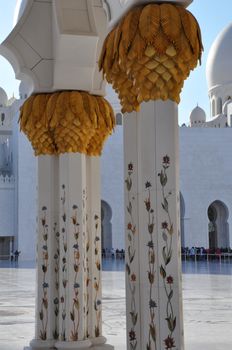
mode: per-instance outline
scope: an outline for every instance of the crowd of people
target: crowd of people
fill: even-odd
[[[201,247],[182,247],[181,250],[182,260],[207,260],[212,259],[210,260],[221,258],[231,257],[232,259],[232,249],[228,248],[215,248],[213,249]],[[102,258],[123,259],[125,259],[125,250],[121,249],[122,250],[111,248],[112,249],[104,248],[102,250]]]
[[[125,250],[121,249],[122,250],[111,248],[112,249],[104,248],[102,250],[102,258],[110,258],[115,259],[113,258],[120,259],[125,259]]]
[[[17,250],[13,251],[11,251],[10,258],[11,262],[16,261],[18,261],[19,256],[21,252]]]
[[[232,256],[232,249],[228,248],[207,248],[207,249],[203,247],[190,247],[192,248],[186,247],[182,247],[181,249],[182,259],[185,260],[202,260],[211,259],[224,258]]]
[[[201,247],[182,247],[181,250],[182,260],[201,260],[231,257],[232,259],[232,249],[230,248],[215,248],[213,249]],[[112,249],[104,248],[102,250],[102,258],[123,259],[125,259],[125,250],[123,249],[118,249],[110,248]],[[10,258],[11,261],[18,261],[19,255],[20,255],[20,251],[16,250],[17,251],[11,251]]]

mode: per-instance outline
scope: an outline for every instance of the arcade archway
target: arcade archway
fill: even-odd
[[[184,229],[185,223],[184,224],[185,216],[185,205],[184,198],[181,192],[180,193],[180,221],[181,237],[181,246],[184,247],[185,247],[185,233]]]
[[[110,252],[112,248],[112,225],[111,221],[112,217],[112,210],[110,206],[106,201],[102,200],[101,203],[101,239],[102,249],[106,249],[105,250]]]
[[[208,227],[209,241],[209,248],[211,249],[222,248],[228,248],[229,246],[229,229],[228,220],[229,212],[227,207],[222,201],[218,200],[212,202],[208,208],[208,215],[209,223]]]

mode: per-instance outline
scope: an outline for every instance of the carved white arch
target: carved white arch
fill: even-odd
[[[16,24],[12,31],[4,41],[1,46],[0,52],[11,64],[15,72],[16,78],[22,80],[26,77],[32,81],[33,89],[34,92],[50,92],[60,90],[84,90],[94,94],[105,95],[105,86],[102,75],[99,71],[97,62],[106,32],[107,24],[107,18],[105,10],[102,3],[97,2],[90,0],[85,0],[81,2],[75,2],[68,0],[49,0],[43,1],[31,0],[27,0],[20,9],[20,15]]]

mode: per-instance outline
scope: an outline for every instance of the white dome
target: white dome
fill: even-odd
[[[6,93],[4,89],[0,88],[0,107],[5,106],[7,106],[8,100],[7,94]]]
[[[194,108],[190,115],[190,125],[193,126],[197,126],[198,124],[205,123],[206,121],[206,115],[204,110],[198,106]]]
[[[206,68],[206,73],[209,90],[210,89],[216,86],[225,85],[232,82],[232,23],[222,31],[216,38],[211,48],[208,56]]]

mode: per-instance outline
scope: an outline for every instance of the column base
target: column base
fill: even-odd
[[[55,349],[60,350],[84,350],[90,348],[91,348],[92,344],[93,343],[89,340],[83,340],[85,341],[68,342],[69,341],[62,342],[62,341],[55,343]]]
[[[54,347],[45,347],[41,348],[37,348],[36,350],[38,349],[39,350],[43,349],[44,350],[56,350],[56,348]],[[29,347],[24,347],[23,350],[35,350],[35,348]]]
[[[24,347],[23,350],[35,350],[39,349],[37,350],[43,350],[41,349],[46,350],[56,350],[56,348],[54,347],[49,347],[37,348],[35,349],[33,346],[33,348],[29,346],[30,347]]]
[[[97,345],[93,345],[90,347],[89,348],[91,350],[114,350],[114,346],[107,344],[101,344]],[[46,347],[48,348],[43,348],[43,350],[55,350],[59,348],[56,347]],[[24,349],[22,350],[34,350],[34,348],[30,347],[24,347]],[[73,348],[73,349],[83,350],[87,349],[86,347],[84,348],[80,348],[76,346],[77,347]],[[72,349],[72,348],[64,348],[67,349]],[[59,349],[61,349],[60,347]]]
[[[114,346],[107,344],[106,343],[106,338],[104,337],[99,337],[89,340],[80,341],[74,342],[62,342],[62,341],[54,343],[54,341],[46,341],[34,340],[30,342],[30,346],[28,347],[24,347],[24,350],[84,350],[88,349],[93,350],[114,350]]]
[[[99,337],[91,339],[92,345],[91,350],[114,350],[114,347],[112,345],[106,344],[106,340],[108,340],[104,337],[103,336]]]
[[[91,348],[91,350],[114,350],[114,346],[107,344],[101,344],[99,345],[93,345]]]
[[[56,341],[52,340],[43,341],[35,339],[30,342],[30,346],[28,347],[24,347],[24,350],[51,350],[56,349],[55,346],[55,342]]]

